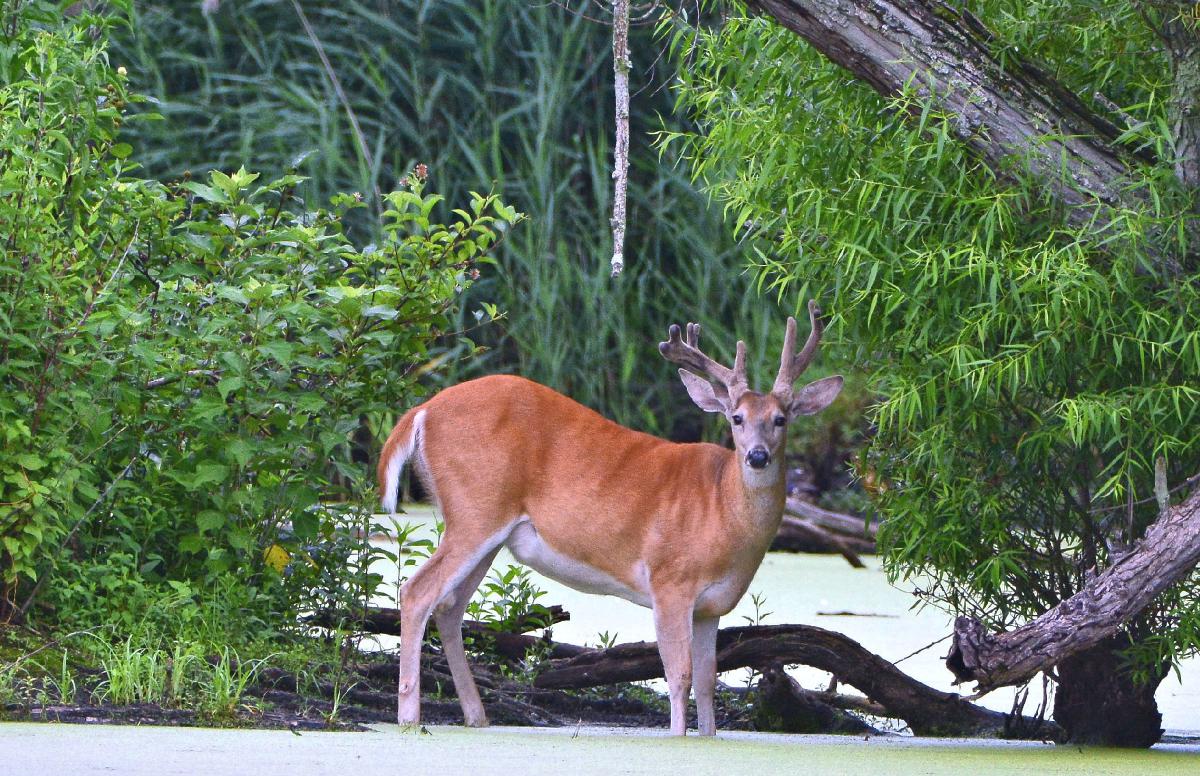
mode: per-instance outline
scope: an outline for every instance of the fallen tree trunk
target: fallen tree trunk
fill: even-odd
[[[464,636],[488,640],[488,649],[495,654],[513,660],[522,660],[530,649],[548,646],[550,658],[566,659],[587,652],[588,648],[551,641],[544,637],[525,635],[524,631],[539,629],[552,624],[569,620],[571,616],[560,605],[548,606],[549,617],[519,618],[509,626],[510,630],[498,630],[491,624],[465,619],[462,624]],[[400,609],[381,607],[368,607],[359,619],[338,621],[328,612],[323,612],[309,619],[308,624],[320,627],[332,627],[339,625],[370,633],[400,636]],[[429,626],[431,631],[436,632],[436,626],[431,622]]]
[[[806,519],[789,516],[785,516],[770,547],[771,551],[841,554],[854,568],[861,568],[865,566],[857,552],[874,552],[874,543],[864,540],[845,537],[827,530]]]
[[[852,538],[856,538],[871,546],[870,552],[874,552],[874,543],[877,533],[877,525],[862,517],[828,510],[806,501],[795,497],[786,499],[785,514],[806,519],[823,528]]]
[[[777,665],[764,671],[757,685],[753,716],[757,729],[777,732],[804,733],[879,734],[877,730],[855,715],[826,702],[819,694],[805,689]]]
[[[954,735],[1044,739],[1054,737],[1058,730],[1052,723],[1026,718],[1015,718],[977,706],[954,694],[939,691],[909,677],[890,663],[842,634],[804,625],[730,627],[718,631],[718,671],[749,667],[765,670],[780,664],[804,664],[833,673],[840,681],[854,686],[894,716],[904,720],[916,734],[942,736]],[[533,684],[540,688],[581,688],[613,683],[662,678],[663,670],[656,643],[649,642],[618,645],[608,649],[590,650],[570,660],[552,661],[551,668],[540,674]]]
[[[983,624],[974,618],[960,617],[955,621],[953,644],[945,663],[959,682],[976,681],[980,694],[1001,686],[1021,683],[1115,634],[1121,626],[1147,607],[1157,596],[1192,573],[1200,561],[1200,487],[1183,502],[1165,511],[1148,529],[1132,551],[1119,558],[1076,593],[1030,623],[1009,632],[990,635]]]
[[[368,632],[395,635],[400,635],[401,612],[398,608],[382,607],[367,607],[356,615],[356,619],[336,618],[332,612],[324,611],[309,619],[309,624],[325,627],[334,627],[339,624],[343,627],[350,627]],[[511,633],[522,633],[547,627],[570,619],[570,614],[560,605],[548,606],[546,615],[528,615],[515,618],[512,622],[505,624],[504,631]],[[464,633],[471,634],[483,632],[494,632],[498,629],[493,624],[470,620],[463,620]]]

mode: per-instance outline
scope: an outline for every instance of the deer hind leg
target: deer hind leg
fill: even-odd
[[[496,548],[485,556],[435,609],[433,616],[439,632],[445,656],[449,665],[457,695],[464,714],[464,723],[469,727],[484,727],[489,724],[464,651],[461,624],[466,607],[491,565],[500,548]]]
[[[494,553],[505,537],[505,532],[485,538],[453,534],[449,527],[438,548],[401,588],[400,598],[401,618],[401,641],[399,653],[398,723],[409,727],[420,722],[420,664],[421,648],[428,619],[436,606],[474,571],[484,558]]]
[[[716,641],[718,626],[718,618],[696,616],[693,621],[692,662],[693,684],[697,713],[697,725],[700,736],[715,736],[716,729],[715,722],[714,699],[717,672],[716,659]]]
[[[670,704],[670,730],[673,735],[686,735],[688,701],[692,683],[692,602],[668,601],[655,600],[654,605],[654,617],[657,640],[667,682]]]

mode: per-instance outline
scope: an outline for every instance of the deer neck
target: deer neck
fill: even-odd
[[[786,495],[784,468],[782,460],[773,463],[764,470],[755,470],[744,464],[742,456],[732,450],[725,474],[724,486],[731,499],[741,531],[770,538],[777,532],[782,519]]]

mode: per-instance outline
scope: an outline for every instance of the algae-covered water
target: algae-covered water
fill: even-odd
[[[876,559],[866,557],[867,569],[853,569],[839,556],[772,553],[766,557],[746,595],[735,610],[721,620],[722,626],[741,625],[757,618],[764,624],[804,623],[842,632],[889,660],[919,680],[943,690],[967,693],[970,689],[952,686],[952,677],[942,661],[948,642],[939,643],[909,658],[903,658],[952,632],[949,615],[930,607],[917,611],[912,609],[917,599],[902,585],[890,586]],[[596,645],[602,632],[620,642],[655,640],[651,611],[618,598],[585,594],[533,573],[532,577],[547,594],[540,601],[546,604],[562,604],[572,618],[553,627],[553,638],[570,643]],[[1200,736],[1200,661],[1194,658],[1181,665],[1180,676],[1170,675],[1156,694],[1167,732]],[[416,527],[415,537],[433,538],[435,515],[429,507],[406,506],[407,514],[399,515],[400,524],[411,523]],[[980,703],[1001,711],[1011,711],[1014,691],[1005,688],[984,697]],[[803,667],[793,672],[806,687],[825,686],[829,674]],[[1040,699],[1040,682],[1035,682],[1024,712],[1033,714]],[[515,561],[505,550],[497,558],[493,568],[502,570]],[[744,681],[745,671],[725,674],[722,680],[732,684]],[[376,567],[388,580],[396,579],[396,568]],[[394,585],[389,596],[379,600],[382,605],[394,605]],[[758,594],[764,603],[757,611],[751,594]]]
[[[672,738],[659,731],[596,728],[568,729],[430,727],[427,734],[384,725],[369,733],[343,733],[102,726],[0,723],[0,773],[13,776],[108,773],[141,776],[253,774],[257,776],[314,776],[318,774],[477,776],[527,774],[586,776],[616,774],[686,774],[696,776],[739,774],[895,775],[1028,774],[1055,776],[1073,774],[1196,774],[1200,769],[1200,748],[1167,745],[1151,751],[1088,749],[1037,744],[886,737],[873,738],[741,733],[721,733],[716,739]]]

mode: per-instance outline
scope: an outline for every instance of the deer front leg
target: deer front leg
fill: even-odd
[[[700,736],[714,736],[716,731],[715,722],[714,699],[717,672],[716,659],[716,642],[718,627],[718,618],[696,616],[693,621],[692,660],[693,685],[697,712],[697,725]]]
[[[655,600],[654,617],[657,640],[667,682],[670,702],[670,730],[673,735],[686,735],[688,701],[692,683],[692,615],[693,601]]]

